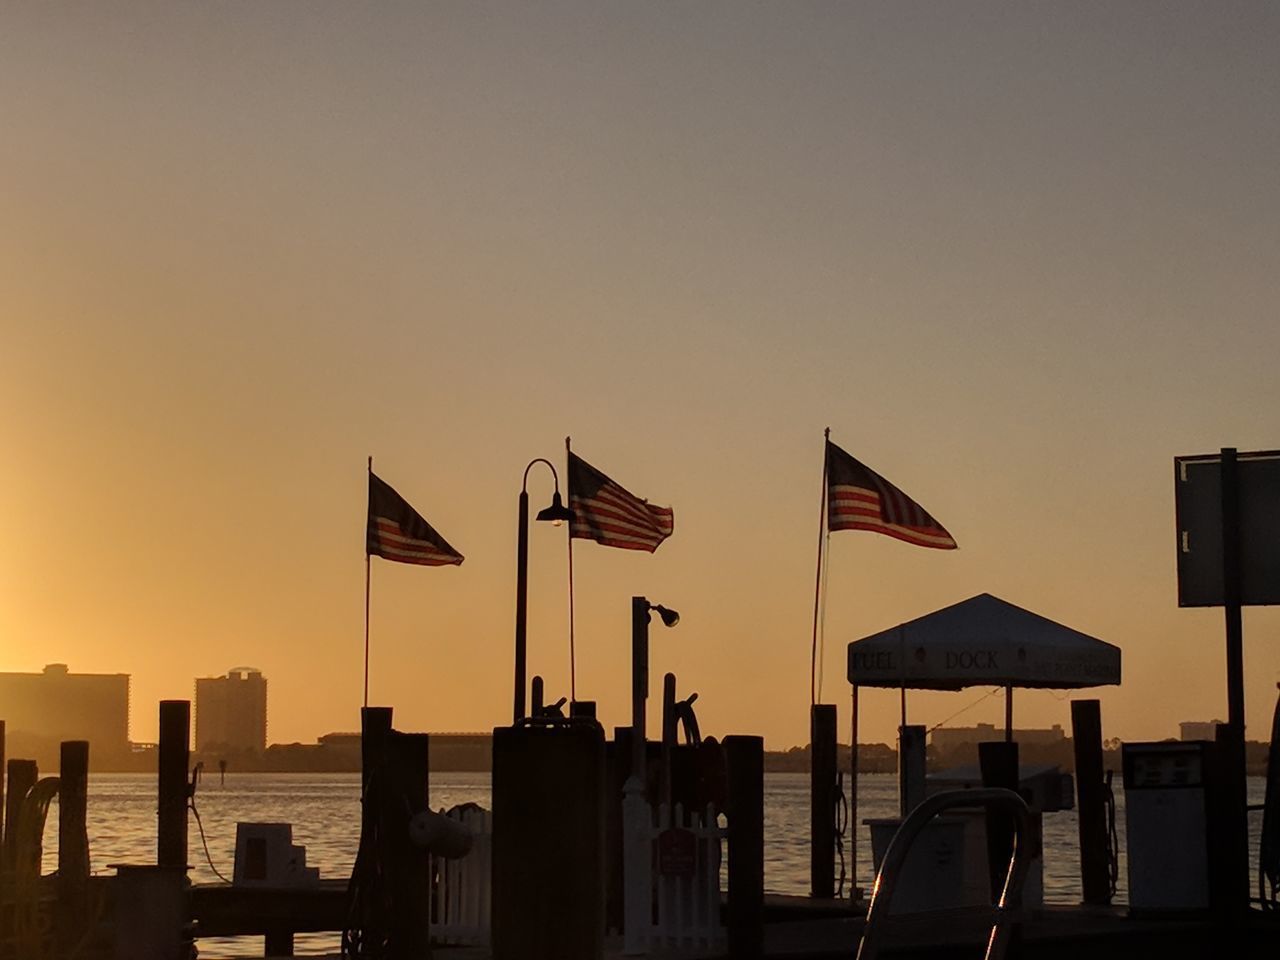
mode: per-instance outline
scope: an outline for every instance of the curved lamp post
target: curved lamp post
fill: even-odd
[[[515,673],[514,722],[518,722],[526,716],[526,628],[527,606],[528,528],[528,502],[527,483],[529,472],[536,463],[543,463],[551,470],[555,486],[551,505],[540,511],[536,516],[535,520],[550,522],[557,526],[574,518],[574,512],[563,504],[558,485],[558,475],[553,464],[544,458],[535,458],[525,467],[519,499],[515,649]]]

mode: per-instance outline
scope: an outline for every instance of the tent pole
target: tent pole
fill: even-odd
[[[858,755],[859,687],[854,683],[851,695],[851,728],[849,813],[848,817],[849,835],[848,841],[849,857],[849,869],[848,876],[850,901],[852,906],[856,907],[859,893],[857,882],[858,790],[858,779],[859,759]]]
[[[1012,685],[1007,685],[1005,689],[1005,742],[1013,742],[1013,689]]]

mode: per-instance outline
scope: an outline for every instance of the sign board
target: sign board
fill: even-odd
[[[695,873],[697,846],[695,834],[690,830],[678,828],[669,828],[658,834],[657,841],[659,873],[664,876],[691,876]]]
[[[1178,602],[1181,607],[1224,606],[1221,454],[1175,457],[1175,506],[1176,510]],[[1242,605],[1280,605],[1280,451],[1238,453],[1237,470],[1240,589]]]

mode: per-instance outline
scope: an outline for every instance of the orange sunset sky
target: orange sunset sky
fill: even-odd
[[[8,4],[0,22],[0,670],[36,670],[48,662],[133,675],[132,737],[153,739],[157,699],[193,695],[193,679],[248,664],[269,676],[272,742],[357,728],[361,686],[366,458],[468,558],[459,569],[374,563],[372,700],[394,706],[401,729],[479,730],[510,721],[517,492],[529,458],[564,460],[563,442],[636,493],[675,508],[676,532],[653,556],[576,543],[578,687],[609,726],[628,722],[629,596],[640,593],[681,610],[676,630],[653,629],[653,669],[696,691],[703,733],[761,733],[771,749],[805,742],[822,431],[919,500],[960,542],[956,552],[924,550],[865,533],[831,537],[824,688],[848,737],[844,643],[977,593],[988,591],[1124,648],[1124,686],[1101,691],[1105,736],[1175,737],[1178,721],[1226,716],[1222,611],[1176,608],[1173,456],[1280,446],[1280,177],[1280,10],[1270,3],[894,3]],[[530,664],[554,697],[568,694],[565,532],[540,526],[531,531]],[[1272,610],[1245,611],[1249,737],[1265,739],[1280,677],[1280,620]],[[1070,724],[1066,694],[1027,692],[1017,699],[1020,725]],[[866,693],[862,739],[890,741],[898,718],[895,692]],[[983,695],[984,689],[912,697],[912,720],[933,725]],[[999,721],[995,696],[954,722]],[[533,508],[550,499],[550,475],[533,472]]]

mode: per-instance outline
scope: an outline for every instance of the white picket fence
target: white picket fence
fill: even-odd
[[[449,945],[484,946],[489,944],[490,928],[492,825],[492,813],[471,803],[446,812],[451,819],[459,820],[473,834],[473,843],[468,855],[454,860],[434,859],[436,882],[433,889],[430,932],[433,943]]]
[[[686,814],[682,804],[676,804],[673,811],[665,804],[659,806],[649,832],[653,853],[655,919],[644,937],[648,950],[662,953],[720,951],[726,944],[726,932],[721,920],[721,842],[728,832],[719,825],[716,809],[710,803],[701,814],[695,811]],[[673,871],[674,864],[664,863],[662,834],[674,829],[688,832],[681,840],[692,850],[692,863],[683,857],[681,867]]]

